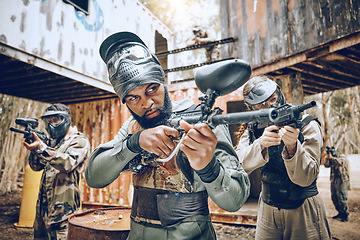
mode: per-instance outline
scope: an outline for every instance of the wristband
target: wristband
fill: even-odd
[[[195,170],[203,182],[208,183],[209,183],[215,180],[218,176],[220,172],[220,165],[218,160],[214,157],[213,158],[209,164],[204,168],[200,170]]]
[[[135,153],[140,153],[143,149],[140,147],[139,142],[139,138],[142,131],[142,130],[134,134],[129,137],[127,141],[127,146],[129,150]]]

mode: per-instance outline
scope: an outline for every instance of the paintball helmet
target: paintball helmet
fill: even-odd
[[[196,33],[201,31],[200,27],[198,26],[194,26],[192,30],[195,35]]]
[[[104,62],[106,63],[109,75],[109,79],[115,91],[124,104],[124,98],[129,91],[141,85],[152,83],[165,84],[165,75],[159,61],[155,55],[150,52],[150,51],[143,41],[135,34],[130,32],[119,32],[110,36],[103,41],[99,49],[100,55]]]
[[[326,147],[326,152],[327,154],[331,154],[333,157],[337,157],[337,156],[336,152],[335,147],[331,146],[333,147],[327,146]]]
[[[196,27],[193,27],[192,31],[195,36],[198,37],[203,38],[204,36],[203,37],[203,32],[201,28],[198,26],[194,26]]]
[[[255,105],[265,103],[275,92],[277,95],[277,100],[275,104],[271,105],[271,107],[278,107],[286,103],[285,97],[284,96],[277,83],[274,81],[265,76],[256,76],[258,77],[254,77],[247,82],[244,86],[243,91],[244,99],[247,105],[252,106],[250,105]]]
[[[56,139],[64,137],[71,124],[70,112],[68,107],[64,105],[59,103],[55,103],[46,109],[45,113],[41,116],[41,118],[44,122],[45,123],[45,127],[51,138]]]

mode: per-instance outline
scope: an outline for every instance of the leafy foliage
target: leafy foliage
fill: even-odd
[[[348,104],[346,98],[345,90],[340,90],[335,92],[331,99],[331,105],[330,103],[331,109],[334,111],[330,111],[331,117],[335,120],[339,121],[344,124],[349,122],[351,118],[350,112],[348,106]]]

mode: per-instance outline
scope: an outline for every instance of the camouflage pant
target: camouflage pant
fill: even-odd
[[[347,200],[348,200],[348,195],[349,181],[342,181],[341,178],[335,178],[331,183],[331,198],[334,205],[336,209],[339,213],[349,215]]]
[[[220,60],[221,58],[220,54],[221,54],[220,50],[218,46],[215,46],[211,47],[212,48],[206,50],[206,57],[208,62]]]
[[[42,219],[43,218],[36,218],[34,224],[34,239],[37,240],[65,240],[67,239],[68,229],[68,222],[67,220],[59,223],[53,224],[47,227]]]

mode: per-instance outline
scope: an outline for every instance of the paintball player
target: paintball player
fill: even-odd
[[[65,105],[59,103],[55,103],[47,108],[45,112],[41,117],[44,122],[47,131],[51,137],[48,142],[44,142],[33,132],[34,141],[32,143],[24,142],[25,147],[32,152],[29,157],[30,167],[35,171],[39,171],[44,170],[42,175],[36,209],[36,216],[34,224],[34,239],[67,239],[68,223],[68,218],[77,212],[80,206],[80,191],[79,187],[80,176],[84,168],[84,162],[90,154],[90,145],[86,136],[78,131],[76,126],[72,127],[69,108]]]
[[[180,126],[187,132],[182,139],[182,143],[179,152],[167,162],[155,161],[148,165],[143,171],[135,172],[133,176],[134,193],[131,216],[131,228],[128,239],[217,239],[211,221],[208,205],[208,196],[221,208],[228,211],[237,211],[247,199],[249,194],[249,179],[239,162],[231,143],[230,137],[227,127],[220,125],[213,130],[206,124],[201,123],[192,125],[182,121]],[[156,56],[152,54],[143,41],[136,35],[130,32],[118,32],[108,37],[100,46],[100,54],[107,66],[111,83],[122,102],[127,106],[132,115],[123,125],[113,140],[99,146],[91,153],[85,172],[86,181],[90,187],[103,188],[115,180],[121,172],[129,170],[129,167],[144,151],[155,154],[162,159],[167,158],[174,150],[178,141],[179,130],[163,125],[173,112],[184,112],[192,110],[196,107],[191,100],[187,99],[177,102],[170,100],[167,88],[164,84],[165,78],[163,70]]]
[[[240,161],[243,165],[244,170],[249,174],[255,169],[260,168],[261,172],[262,191],[259,198],[259,205],[255,239],[330,239],[330,232],[326,216],[325,205],[317,189],[316,182],[320,167],[321,150],[323,142],[321,128],[317,120],[309,115],[304,114],[302,120],[302,126],[300,130],[288,125],[281,127],[274,125],[259,129],[253,123],[249,124],[247,129],[240,139],[236,149]],[[265,76],[258,76],[250,79],[243,87],[243,94],[245,102],[251,110],[258,110],[273,107],[278,107],[287,103],[279,86],[272,80]]]
[[[197,26],[196,25],[193,29],[194,39],[195,44],[200,44],[214,41],[214,39],[209,38],[208,33],[204,30]],[[212,45],[207,47],[206,48],[206,57],[208,62],[210,62],[220,60],[220,56],[221,52],[220,51],[220,47],[217,45]]]
[[[348,210],[348,204],[347,204],[349,184],[349,174],[348,170],[349,164],[348,160],[345,154],[341,154],[337,157],[336,151],[334,147],[328,147],[327,145],[326,149],[327,155],[324,163],[324,167],[331,168],[330,176],[331,186],[331,198],[334,205],[338,213],[333,219],[338,219],[343,222],[347,222],[349,213]]]

